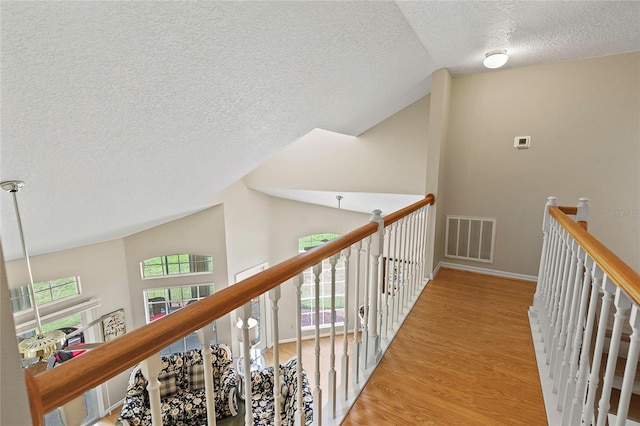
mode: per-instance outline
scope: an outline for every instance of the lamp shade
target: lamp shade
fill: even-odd
[[[487,53],[483,62],[483,63],[486,68],[493,69],[499,68],[506,64],[508,60],[508,56],[506,50],[499,51],[495,51]]]
[[[247,319],[249,332],[249,336],[250,346],[256,345],[259,341],[259,332],[258,321],[251,317]],[[239,330],[238,337],[238,341],[242,343],[243,341],[242,320],[237,320],[236,326]]]

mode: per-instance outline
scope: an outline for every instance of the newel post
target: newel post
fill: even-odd
[[[369,349],[368,353],[375,366],[381,354],[380,349],[380,337],[378,334],[378,310],[379,288],[379,270],[380,258],[383,252],[384,236],[384,222],[381,215],[381,210],[374,210],[370,222],[377,222],[378,226],[377,232],[372,235],[369,264],[370,264],[369,296],[368,323],[368,339],[367,344]]]
[[[538,315],[542,307],[542,301],[543,289],[545,285],[544,281],[545,273],[545,265],[550,251],[549,238],[551,226],[551,216],[548,209],[552,206],[557,206],[557,197],[553,196],[548,197],[544,208],[543,223],[542,229],[543,233],[543,242],[536,289],[532,311],[531,309],[532,314]]]
[[[589,207],[589,198],[581,197],[583,198],[579,198],[577,206],[576,222],[583,228],[587,231],[587,223]]]

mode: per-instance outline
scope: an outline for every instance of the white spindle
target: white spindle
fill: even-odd
[[[278,303],[281,296],[281,291],[280,286],[278,286],[269,291],[269,299],[271,303],[272,317],[271,326],[272,324],[273,347],[272,351],[273,355],[274,375],[274,408],[274,426],[280,426],[281,422],[281,417],[279,414],[279,407],[281,407],[281,398],[282,400],[280,377],[279,346]]]
[[[215,391],[213,381],[212,353],[211,342],[214,337],[213,324],[208,324],[208,325],[198,330],[197,335],[199,341],[202,346],[202,353],[205,382],[205,397],[207,412],[207,422],[208,426],[216,426],[215,395]]]
[[[318,425],[322,424],[322,393],[320,381],[321,380],[320,351],[320,297],[320,291],[322,267],[322,262],[312,267],[315,286],[314,302],[315,308],[314,314],[315,334],[315,386],[313,391],[314,417],[317,415],[316,421]]]
[[[410,239],[408,215],[403,222],[403,235],[404,239],[403,244],[403,256],[402,258],[404,263],[403,268],[403,277],[402,300],[401,299],[402,306],[403,315],[408,306],[409,282],[409,276],[410,272],[409,267],[409,241]]]
[[[299,274],[293,278],[293,283],[296,288],[296,350],[297,360],[296,364],[297,368],[297,393],[296,404],[297,408],[296,423],[298,425],[304,425],[303,393],[302,392],[302,335],[301,312],[301,287],[304,281],[303,274]]]
[[[420,211],[424,212],[422,214],[421,224],[422,228],[420,242],[421,240],[421,250],[420,255],[421,271],[420,275],[421,283],[421,288],[423,288],[426,283],[426,278],[427,274],[431,274],[432,271],[427,271],[426,259],[427,253],[427,224],[429,213],[429,206],[431,205],[427,205]]]
[[[364,300],[363,325],[361,333],[362,347],[361,353],[363,358],[361,364],[366,370],[368,367],[368,361],[369,347],[368,343],[369,339],[369,320],[370,300],[369,302],[370,288],[369,284],[370,276],[370,256],[372,239],[370,236],[365,239],[365,262],[364,269],[365,275],[363,284]]]
[[[611,335],[606,368],[602,387],[601,396],[598,406],[597,426],[606,426],[610,407],[610,403],[611,391],[614,379],[616,366],[618,359],[619,348],[624,324],[627,318],[631,305],[630,299],[627,296],[620,288],[616,288],[614,303],[616,310],[614,317],[614,323]]]
[[[563,409],[562,404],[564,402],[569,371],[571,353],[575,334],[577,326],[577,318],[580,306],[580,302],[582,293],[582,282],[585,253],[578,245],[576,251],[576,263],[573,275],[573,280],[571,285],[574,287],[568,328],[563,353],[560,371],[555,377],[559,382],[558,391],[557,408],[560,412]]]
[[[606,335],[606,331],[608,323],[610,309],[616,287],[615,283],[607,279],[606,274],[603,279],[602,289],[604,293],[602,297],[602,302],[597,331],[596,339],[591,368],[591,373],[589,379],[589,386],[588,386],[586,403],[583,410],[582,417],[583,423],[589,424],[593,424],[593,416],[596,393],[599,383],[600,368]]]
[[[389,307],[389,281],[388,277],[389,273],[389,266],[390,262],[389,255],[390,249],[389,245],[390,241],[390,235],[387,229],[384,227],[383,242],[384,246],[383,253],[387,253],[385,257],[383,254],[381,263],[384,274],[381,273],[381,297],[380,301],[381,309],[380,334],[381,338],[386,339],[388,329]]]
[[[545,344],[544,347],[546,353],[549,349],[550,342],[549,335],[554,308],[553,303],[558,284],[555,280],[555,276],[556,266],[559,262],[561,255],[561,234],[559,229],[560,227],[557,222],[553,221],[552,223],[553,237],[553,253],[549,269],[547,272],[548,276],[547,278],[549,283],[548,288],[548,292],[546,298],[546,306],[542,333]]]
[[[333,420],[336,416],[336,402],[337,388],[335,362],[335,331],[336,313],[335,309],[336,281],[336,266],[339,256],[335,255],[330,257],[329,261],[331,268],[331,307],[330,346],[328,380],[329,401]]]
[[[567,379],[564,395],[560,394],[558,399],[563,402],[561,406],[563,413],[563,424],[568,424],[570,408],[572,403],[576,388],[577,377],[579,366],[579,360],[581,349],[583,333],[583,327],[587,313],[589,296],[590,295],[589,288],[591,284],[591,270],[593,263],[590,257],[585,256],[585,265],[584,270],[580,272],[583,278],[582,285],[580,303],[578,310],[578,316],[576,329],[572,346],[571,357],[569,365],[569,373]]]
[[[598,304],[597,301],[601,286],[602,272],[594,262],[592,273],[592,286],[588,309],[587,320],[585,326],[580,356],[580,361],[577,381],[574,394],[570,406],[565,405],[567,409],[563,414],[563,425],[569,425],[579,424],[583,407],[584,408],[586,388],[589,370],[589,366],[591,343],[596,314]]]
[[[554,377],[553,388],[557,394],[561,381],[561,370],[563,361],[567,360],[562,358],[566,347],[571,346],[566,342],[570,341],[569,332],[570,327],[570,322],[574,319],[577,301],[576,297],[578,292],[579,286],[575,286],[575,280],[576,270],[575,266],[578,261],[577,256],[579,245],[570,239],[570,255],[566,269],[568,271],[568,275],[563,285],[567,287],[564,306],[562,314],[562,320],[559,338],[559,343],[557,346],[554,362],[553,361],[554,370],[553,379]]]
[[[252,386],[251,363],[249,324],[249,318],[251,318],[252,310],[251,302],[250,301],[237,310],[238,317],[241,323],[241,332],[242,338],[241,347],[241,351],[243,359],[245,403],[245,424],[249,425],[253,424],[253,418],[251,400],[252,402]]]
[[[394,325],[399,321],[399,293],[400,277],[401,275],[400,270],[401,264],[399,260],[400,253],[399,250],[399,222],[396,222],[392,225],[394,238],[393,252],[392,275],[391,281],[392,289],[392,317]]]
[[[152,419],[152,426],[162,426],[161,400],[160,395],[160,384],[158,380],[158,376],[162,366],[161,357],[159,353],[144,360],[140,363],[141,367],[141,372],[148,382],[147,387],[150,403],[150,407]]]
[[[539,317],[540,332],[544,343],[544,347],[545,353],[548,342],[545,337],[545,333],[547,328],[551,303],[550,301],[553,290],[553,286],[551,274],[557,252],[557,241],[556,222],[551,217],[550,222],[549,249],[549,256],[545,265],[545,270],[543,280],[543,293],[541,303],[542,308]]]
[[[343,396],[345,401],[348,399],[349,389],[349,362],[348,345],[349,301],[350,279],[349,281],[350,271],[350,265],[349,260],[351,252],[351,248],[347,248],[342,253],[344,260],[344,314],[343,337],[342,369],[341,381],[344,392]]]
[[[553,205],[557,205],[557,197],[548,197],[544,208],[543,223],[542,229],[543,233],[543,239],[541,259],[540,261],[536,291],[534,297],[534,309],[539,316],[542,310],[543,296],[545,284],[544,276],[546,271],[545,268],[550,255],[549,251],[550,245],[549,247],[550,221],[551,217],[549,213],[549,207]]]
[[[371,357],[374,364],[376,363],[380,354],[380,339],[378,331],[378,303],[380,291],[379,268],[379,261],[382,254],[384,233],[384,224],[380,210],[374,210],[373,215],[370,221],[378,223],[378,231],[373,235],[369,260],[370,260],[369,302],[370,308],[368,319],[369,326],[368,327],[369,332],[367,342],[367,346],[368,358]],[[367,359],[365,367],[368,367],[369,361]]]
[[[558,321],[561,307],[561,299],[565,292],[565,286],[563,286],[563,275],[567,254],[567,244],[568,234],[563,230],[560,245],[560,257],[556,265],[553,280],[555,287],[552,303],[552,312],[547,338],[547,352],[546,363],[551,365],[551,355],[555,353],[555,344],[557,344],[559,329],[559,325]],[[549,370],[551,374],[554,370],[550,368]]]
[[[551,354],[550,360],[549,377],[553,378],[555,371],[558,354],[561,350],[560,343],[561,337],[563,330],[563,325],[565,328],[569,309],[568,302],[570,298],[569,290],[571,289],[568,279],[570,270],[572,253],[571,248],[572,240],[567,233],[564,248],[564,261],[562,267],[562,273],[559,284],[561,288],[558,304],[558,311],[554,328],[554,335],[549,353]],[[557,386],[554,386],[554,391],[557,392]]]
[[[361,344],[359,338],[361,330],[361,324],[359,320],[360,296],[360,286],[361,278],[360,274],[361,266],[361,256],[362,242],[358,241],[354,246],[356,255],[355,262],[355,273],[354,278],[355,282],[354,297],[354,319],[352,349],[352,356],[354,361],[354,365],[352,370],[354,375],[354,382],[359,383],[360,360],[361,354]]]
[[[616,415],[616,426],[622,426],[626,424],[631,396],[634,384],[640,348],[640,313],[637,305],[634,302],[631,309],[630,323],[632,328],[632,334],[630,338],[630,344],[626,362],[621,392],[620,399]]]

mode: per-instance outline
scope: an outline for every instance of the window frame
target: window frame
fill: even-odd
[[[311,324],[301,327],[303,331],[314,329],[316,325],[314,323],[316,309],[315,302],[315,281],[313,273],[313,267],[306,269],[303,273],[303,282],[301,285],[301,295],[300,299],[301,305],[306,301],[311,301],[311,306],[308,315],[311,315]],[[331,294],[330,290],[331,278],[331,266],[328,258],[322,261],[322,270],[320,274],[320,295],[319,302],[326,308],[322,310],[331,312]],[[324,233],[311,234],[303,237],[298,240],[298,248],[301,253],[312,248],[317,247],[342,235],[338,233],[322,232]],[[343,301],[348,290],[345,286],[346,269],[344,260],[341,255],[336,262],[336,288],[342,283],[343,293],[336,292],[336,302],[340,297]],[[331,321],[325,322],[321,314],[319,328],[327,328],[331,326]],[[303,296],[306,287],[311,289],[311,295],[307,297]],[[336,313],[341,310],[344,311],[348,308],[342,305],[342,308],[335,308]],[[344,326],[344,321],[336,321],[335,326]],[[343,271],[342,275],[343,279],[339,280],[339,271]],[[301,324],[305,322],[302,317],[303,312],[301,310]],[[329,287],[328,294],[325,294],[326,287]]]
[[[147,259],[140,262],[140,272],[142,280],[148,280],[169,278],[211,274],[213,274],[213,257],[209,255],[203,255],[187,253],[176,253],[166,255],[158,256]],[[182,265],[189,265],[190,270],[192,264],[197,264],[199,263],[207,264],[210,270],[190,272],[181,272]],[[146,269],[153,266],[162,268],[162,274],[146,276]],[[171,273],[169,270],[171,265],[177,265],[178,269],[178,273]],[[174,256],[178,256],[178,262],[169,262],[167,259]],[[148,265],[145,263],[157,260],[160,259],[160,263],[156,265]],[[180,261],[180,257],[188,255],[188,259],[184,261]],[[203,260],[196,259],[201,257]]]
[[[41,281],[34,283],[34,287],[35,293],[32,297],[37,298],[38,294],[48,292],[52,300],[45,302],[37,303],[38,308],[49,307],[55,306],[59,304],[82,296],[82,290],[81,281],[79,276],[72,276],[49,280]],[[22,315],[34,311],[34,307],[32,304],[31,289],[29,284],[9,289],[9,300],[14,317]],[[71,283],[75,283],[76,292],[72,294],[57,298],[54,298],[54,289]],[[22,303],[22,306],[27,306],[26,308],[15,311],[14,309],[15,303]],[[63,280],[73,280],[66,283],[52,287],[52,283]],[[47,283],[46,289],[36,290],[36,286]],[[19,289],[20,294],[16,296],[12,292]]]

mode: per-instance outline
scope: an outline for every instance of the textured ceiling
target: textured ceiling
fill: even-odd
[[[454,75],[483,71],[479,63],[488,49],[506,48],[512,55],[507,67],[640,50],[640,2],[82,2],[1,2],[0,180],[19,179],[27,183],[19,198],[27,245],[32,255],[124,236],[207,207],[205,202],[275,153],[316,127],[356,136],[429,92],[431,72],[446,66]],[[20,257],[20,247],[10,195],[0,194],[2,242],[7,259]]]

